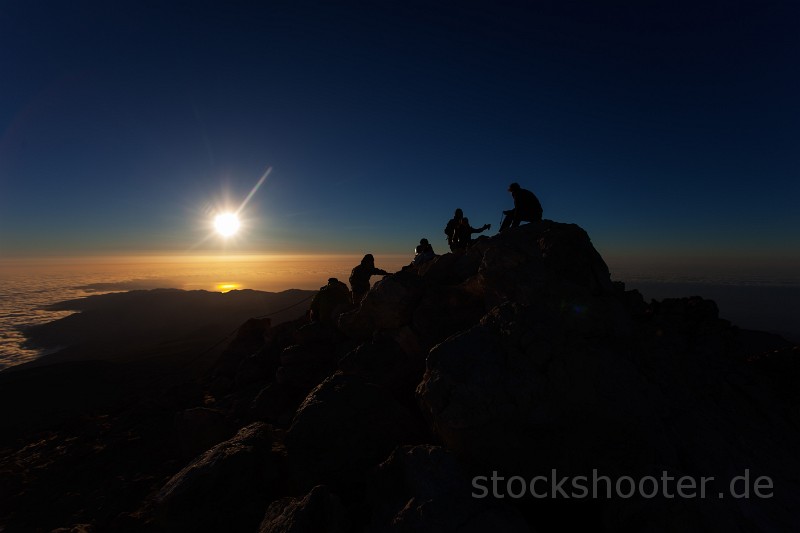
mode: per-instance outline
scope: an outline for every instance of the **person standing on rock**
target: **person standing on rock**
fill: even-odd
[[[353,305],[359,305],[370,288],[369,280],[372,275],[386,275],[389,273],[384,270],[376,268],[374,264],[374,258],[372,254],[366,254],[359,265],[352,269],[349,280],[352,291],[353,301]]]
[[[451,251],[455,251],[454,245],[455,239],[455,232],[463,218],[463,213],[462,209],[458,208],[454,212],[454,217],[448,221],[444,231],[447,237],[448,246],[450,247]]]
[[[505,216],[499,231],[501,232],[510,227],[518,227],[522,221],[531,222],[537,222],[542,220],[542,215],[543,211],[540,203],[537,197],[531,191],[521,188],[518,183],[512,183],[508,189],[514,200],[514,209],[503,212]]]

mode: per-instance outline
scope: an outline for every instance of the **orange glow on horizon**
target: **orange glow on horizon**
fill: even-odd
[[[291,289],[315,290],[326,284],[328,278],[336,277],[347,284],[351,269],[359,264],[364,254],[317,255],[313,254],[276,254],[251,255],[198,255],[182,254],[57,257],[0,260],[0,274],[38,274],[45,276],[55,273],[73,276],[101,273],[105,277],[121,281],[124,288],[126,280],[134,282],[135,288],[147,287],[149,283],[158,287],[167,287],[186,290],[204,290],[216,292],[249,289],[276,292]],[[390,272],[398,271],[411,262],[411,255],[385,254],[375,253],[376,265]]]
[[[219,292],[224,293],[242,288],[242,284],[236,283],[227,282],[225,283],[220,283],[216,284],[216,290]]]

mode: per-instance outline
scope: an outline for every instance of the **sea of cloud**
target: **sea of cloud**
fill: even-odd
[[[329,276],[347,281],[350,270],[360,261],[360,256],[342,255],[336,256],[137,257],[17,260],[0,262],[0,369],[34,359],[42,355],[42,351],[25,346],[24,327],[47,322],[67,316],[74,311],[53,311],[47,307],[62,301],[111,292],[168,288],[225,292],[238,289],[252,289],[277,292],[292,288],[315,289],[325,284]],[[698,295],[717,301],[721,316],[744,328],[778,333],[795,342],[800,342],[800,279],[737,273],[700,275],[693,273],[645,271],[612,267],[612,279],[625,281],[627,288],[639,290],[647,300]],[[376,265],[390,272],[398,270],[410,261],[410,257],[376,255]]]

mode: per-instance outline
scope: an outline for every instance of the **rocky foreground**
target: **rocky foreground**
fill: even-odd
[[[359,308],[342,314],[335,325],[311,324],[302,318],[272,327],[268,319],[247,320],[222,354],[204,361],[200,378],[182,366],[143,362],[77,361],[0,374],[0,403],[8,431],[0,439],[0,523],[7,530],[326,532],[372,531],[401,532],[559,531],[571,528],[623,531],[800,531],[800,406],[798,349],[776,336],[740,330],[719,317],[715,302],[696,297],[645,303],[640,294],[612,281],[605,263],[579,226],[546,221],[480,239],[466,253],[441,255],[425,265],[387,276],[375,285]],[[679,497],[675,480],[664,493],[626,496],[628,485],[608,496],[602,483],[598,498],[581,497],[568,480],[561,493],[552,478],[592,479],[593,472],[608,477],[610,486],[622,479],[706,478],[703,496]],[[535,497],[523,484],[543,475]],[[730,481],[745,475],[733,492]]]

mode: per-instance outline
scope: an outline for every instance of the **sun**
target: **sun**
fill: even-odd
[[[214,220],[214,227],[217,232],[224,237],[228,237],[234,235],[238,230],[240,226],[240,222],[236,214],[232,213],[224,213],[216,216]]]

